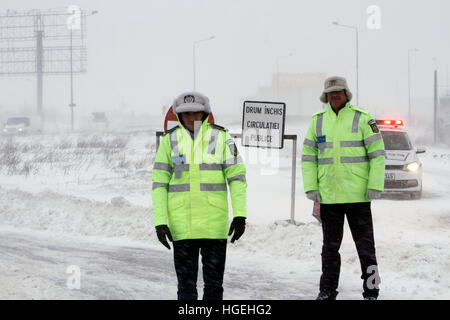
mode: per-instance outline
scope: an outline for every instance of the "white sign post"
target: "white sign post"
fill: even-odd
[[[269,102],[245,101],[244,105],[242,126],[243,128],[242,145],[245,147],[256,147],[282,149],[284,146],[284,137],[285,121],[286,107],[285,103]]]

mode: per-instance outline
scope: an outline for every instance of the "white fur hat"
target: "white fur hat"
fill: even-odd
[[[320,98],[320,102],[327,103],[328,101],[326,95],[327,93],[345,90],[349,102],[352,98],[352,94],[349,89],[345,78],[336,76],[334,76],[326,79],[324,85],[324,90]]]
[[[211,110],[208,98],[202,94],[198,92],[187,92],[178,96],[173,103],[173,112],[178,115],[178,114],[186,112],[198,112],[202,111],[210,115]]]

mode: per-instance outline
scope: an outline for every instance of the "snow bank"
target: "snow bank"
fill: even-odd
[[[17,190],[10,190],[0,189],[0,225],[6,225],[21,228],[52,231],[56,233],[74,234],[87,236],[118,237],[146,241],[154,241],[153,230],[153,211],[149,208],[132,206],[122,199],[112,198],[110,202],[101,202],[77,197],[58,194],[51,191],[45,191],[34,194]]]
[[[120,171],[134,172],[135,170],[151,168],[155,151],[154,132],[142,132],[104,133],[69,134],[63,135],[39,135],[0,137],[0,173],[4,175],[38,175],[42,176],[60,174],[67,176],[79,175],[83,173],[90,173],[101,174],[106,172],[111,173],[116,173]]]

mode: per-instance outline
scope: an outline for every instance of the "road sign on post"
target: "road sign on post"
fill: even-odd
[[[282,149],[284,146],[284,137],[285,121],[286,107],[285,103],[277,102],[268,102],[246,101],[245,100],[244,105],[242,126],[243,130],[242,145],[245,147],[256,147]]]
[[[303,224],[295,221],[295,193],[296,171],[296,161],[297,135],[285,135],[286,104],[281,102],[249,101],[244,101],[242,128],[242,145],[245,147],[280,149],[284,149],[284,140],[288,139],[293,141],[292,158],[291,193],[291,217],[288,222],[295,225]]]

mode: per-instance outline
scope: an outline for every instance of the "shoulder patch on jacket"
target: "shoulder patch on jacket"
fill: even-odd
[[[368,123],[369,127],[370,126],[372,130],[372,132],[377,133],[379,133],[379,128],[378,128],[375,120],[373,119],[371,119]]]
[[[228,146],[232,155],[235,157],[237,157],[239,154],[237,147],[234,141],[234,140],[231,139],[226,142],[226,143]]]
[[[211,126],[217,129],[224,131],[228,131],[227,129],[223,127],[216,124],[210,124]]]
[[[163,134],[163,136],[164,136],[173,132],[181,126],[178,125],[176,126],[173,128],[172,128]]]

